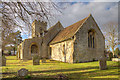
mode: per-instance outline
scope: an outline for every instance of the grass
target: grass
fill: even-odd
[[[94,79],[101,80],[117,80],[118,78],[118,62],[108,61],[107,60],[108,69],[106,70],[99,70],[99,63],[98,61],[94,62],[80,63],[71,64],[67,63],[59,62],[60,61],[47,60],[47,62],[45,63],[40,63],[40,65],[37,65],[33,66],[32,64],[32,60],[25,61],[19,60],[17,60],[15,56],[7,56],[6,59],[7,59],[6,66],[3,66],[2,68],[3,78],[7,78],[5,79],[12,78],[16,78],[17,74],[17,71],[22,68],[24,68],[28,69],[30,73],[29,74],[30,77],[34,78],[48,78],[46,79],[51,78],[57,77],[55,76],[59,74],[66,75],[69,79],[73,80],[77,80],[79,79],[86,80],[96,80]],[[34,79],[36,80],[38,79]]]

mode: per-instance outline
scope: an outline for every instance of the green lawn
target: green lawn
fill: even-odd
[[[57,75],[60,74],[65,75],[71,80],[79,80],[77,79],[86,80],[104,80],[102,79],[107,80],[117,80],[118,78],[118,62],[108,61],[107,60],[108,69],[106,70],[99,70],[99,63],[98,61],[94,62],[80,63],[76,63],[72,64],[60,62],[59,61],[47,60],[47,63],[40,63],[40,65],[37,65],[33,66],[32,64],[32,60],[25,61],[19,60],[17,60],[15,56],[7,56],[6,59],[7,57],[7,62],[6,66],[3,66],[2,68],[3,78],[15,78],[17,74],[17,71],[22,68],[24,68],[28,69],[30,73],[29,74],[30,77],[35,78],[45,78],[50,79],[48,78],[53,78]]]

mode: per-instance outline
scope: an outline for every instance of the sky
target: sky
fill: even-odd
[[[9,1],[16,2],[18,1],[23,2],[32,2],[36,1],[43,2],[47,2],[51,1],[58,2],[116,2],[120,1],[120,0],[2,0],[0,1],[7,2],[11,2]]]
[[[82,2],[84,3],[80,2],[76,2],[78,3],[72,3],[74,4],[69,3],[63,4],[65,3],[60,3],[64,5],[62,6],[67,5],[68,5],[66,9],[64,10],[63,11],[62,15],[56,18],[59,19],[55,21],[57,22],[59,20],[63,25],[64,27],[68,27],[67,26],[72,24],[86,17],[90,14],[92,14],[92,15],[95,19],[97,23],[98,23],[101,27],[103,23],[104,24],[110,21],[116,21],[117,23],[118,19],[117,21],[118,13],[118,4],[114,2],[88,2],[90,3]]]
[[[118,22],[118,5],[117,1],[118,1],[120,0],[115,0],[115,2],[112,2],[114,0],[104,0],[104,2],[99,2],[102,0],[94,0],[87,2],[89,0],[84,0],[84,3],[82,0],[81,2],[78,0],[79,1],[71,0],[68,2],[58,2],[57,4],[62,7],[66,9],[64,9],[62,10],[62,14],[57,14],[55,18],[52,22],[50,26],[48,26],[48,29],[51,25],[52,26],[58,22],[59,20],[63,26],[64,27],[66,27],[86,17],[90,14],[92,14],[92,15],[100,28],[102,30],[101,28],[103,27],[103,23],[104,25],[105,23],[113,21],[114,22]],[[26,33],[27,34],[22,34],[22,38],[24,39],[32,37]],[[108,1],[109,1],[111,2],[107,2]]]

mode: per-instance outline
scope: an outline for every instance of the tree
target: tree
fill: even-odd
[[[13,44],[19,45],[22,41],[21,32],[19,31],[11,33],[10,33],[8,37],[10,38],[8,39],[12,42],[10,43]]]
[[[55,3],[51,2],[3,2],[1,3],[2,9],[0,9],[0,13],[2,14],[2,18],[1,18],[3,26],[2,24],[2,27],[10,28],[14,28],[14,30],[16,26],[18,29],[18,27],[22,29],[25,26],[29,28],[31,27],[31,22],[36,19],[39,20],[43,21],[47,21],[49,22],[52,17],[53,19],[55,12],[56,14],[56,10],[57,12],[61,12],[58,8],[58,7]]]
[[[119,48],[117,48],[115,49],[115,53],[118,57],[119,56],[120,52]]]
[[[22,42],[21,32],[20,31],[17,31],[17,32],[11,33],[9,35],[10,38],[9,39],[11,40],[11,44],[13,44],[11,45],[12,49],[13,49],[14,53],[15,54],[15,51],[17,50],[17,46]],[[13,45],[13,46],[12,46]]]
[[[16,50],[16,49],[18,45],[22,42],[21,32],[20,31],[16,31],[18,32],[8,33],[10,34],[5,37],[4,35],[4,39],[3,43],[4,41],[3,48],[4,49],[6,49],[6,46],[8,46],[12,48],[14,52],[14,55]]]
[[[50,19],[54,17],[55,13],[59,12],[60,13],[61,13],[60,9],[55,3],[51,2],[3,2],[1,3],[0,4],[0,15],[2,15],[1,19],[2,23],[2,27],[0,27],[2,30],[2,52],[4,51],[5,45],[6,45],[8,40],[6,41],[5,41],[7,37],[10,33],[12,33],[16,31],[16,29],[20,29],[23,30],[23,28],[28,28],[26,29],[30,31],[27,32],[31,32],[31,22],[36,19],[39,20],[44,21],[48,21],[46,22],[50,23]]]
[[[5,45],[9,44],[10,42],[9,36],[8,38],[10,32],[12,31],[8,30],[8,28],[4,29],[1,31],[1,41],[2,45],[1,43],[2,48],[1,46],[2,50],[2,55],[5,49]]]
[[[109,50],[111,47],[112,51],[114,57],[115,55],[114,48],[115,50],[115,48],[118,44],[118,24],[114,22],[110,22],[106,24],[105,24],[102,30],[103,30],[105,37],[105,39],[107,47],[109,47]]]

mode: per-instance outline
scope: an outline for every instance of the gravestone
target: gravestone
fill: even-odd
[[[6,66],[6,59],[4,55],[2,57],[2,66]]]
[[[40,65],[40,57],[38,55],[34,55],[36,56],[33,56],[33,65]]]
[[[46,63],[46,58],[43,58],[42,61],[42,63]]]
[[[107,69],[107,64],[106,59],[107,61],[106,57],[101,57],[103,58],[100,58],[99,62],[99,66],[100,70],[104,70]]]
[[[28,75],[28,70],[24,68],[20,69],[17,73],[19,77],[24,77]]]

